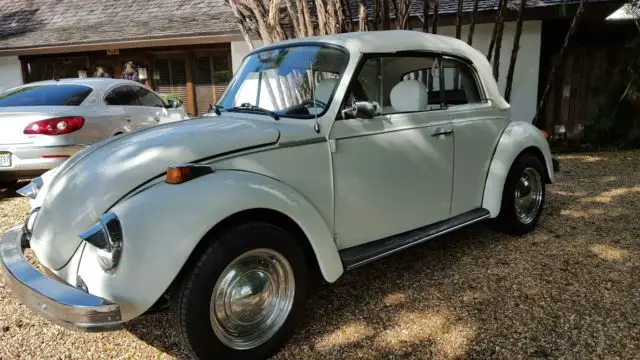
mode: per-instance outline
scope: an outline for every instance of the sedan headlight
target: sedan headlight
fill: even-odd
[[[32,200],[35,200],[38,194],[39,190],[43,187],[44,183],[41,177],[36,177],[27,185],[21,188],[16,191],[19,195],[26,197]]]
[[[114,271],[120,259],[123,243],[122,227],[118,218],[114,213],[107,213],[99,218],[97,223],[86,230],[79,235],[80,238],[98,248],[97,255],[97,260],[102,269],[106,272],[110,272]]]

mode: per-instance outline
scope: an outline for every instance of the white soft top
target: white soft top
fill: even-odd
[[[287,40],[258,49],[257,51],[276,46],[308,42],[316,42],[337,45],[348,49],[351,54],[384,53],[392,53],[406,51],[429,51],[440,52],[459,56],[470,60],[477,71],[489,99],[498,107],[504,109],[509,108],[509,104],[503,98],[493,77],[491,65],[484,54],[460,40],[450,37],[408,30],[388,30],[384,31],[355,32],[332,35],[311,37]]]

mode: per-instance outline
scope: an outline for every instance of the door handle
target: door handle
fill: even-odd
[[[431,135],[431,136],[436,137],[442,135],[449,135],[453,133],[453,129],[449,129],[437,128]]]
[[[132,121],[132,118],[130,117],[125,117],[125,121],[130,122]]]
[[[155,118],[154,116],[154,120],[157,122],[160,122],[161,118],[160,120],[160,117],[156,116]]]

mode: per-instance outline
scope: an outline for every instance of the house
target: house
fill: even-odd
[[[103,71],[114,77],[122,77],[128,63],[136,70],[136,79],[163,93],[178,94],[185,101],[188,112],[195,114],[206,112],[210,103],[216,100],[249,50],[240,33],[234,16],[223,0],[0,0],[0,90],[24,83],[53,78],[91,76]],[[529,121],[533,118],[551,59],[558,50],[578,4],[579,0],[531,0],[525,16],[511,99],[514,118]],[[498,0],[480,0],[473,46],[486,54],[491,38]],[[516,8],[512,3],[508,10],[500,55],[499,84],[504,89],[515,30]],[[621,1],[591,0],[584,16],[584,22],[601,22],[622,5]],[[440,0],[438,33],[454,37],[457,0]],[[422,27],[422,0],[414,0],[411,10],[412,26],[417,29]],[[463,0],[463,24],[469,23],[474,0]],[[352,14],[357,15],[357,1],[351,0]],[[461,38],[466,40],[468,28],[465,24]],[[371,13],[373,0],[366,0]]]

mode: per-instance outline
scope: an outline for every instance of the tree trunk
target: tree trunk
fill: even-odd
[[[471,20],[468,36],[467,43],[471,46],[473,42],[473,38],[475,29],[476,21],[476,17],[478,10],[479,4],[479,0],[474,0],[473,11],[472,9]]]
[[[307,32],[307,23],[310,22],[310,19],[306,19],[305,16],[302,2],[306,0],[295,0],[296,2],[296,7],[297,21],[299,26],[299,30],[302,38],[308,36],[312,35]]]
[[[254,46],[251,40],[247,30],[246,24],[244,18],[240,13],[236,5],[235,0],[230,0],[228,1],[230,8],[231,6],[232,11],[238,22],[240,29],[240,31],[245,41],[249,47],[250,50],[254,50]]]
[[[538,121],[540,112],[542,110],[547,97],[550,90],[557,71],[564,61],[566,54],[566,50],[571,39],[583,14],[585,6],[588,0],[581,0],[580,4],[574,16],[571,24],[569,30],[568,30],[558,56],[553,64],[552,69],[547,78],[546,84],[539,104],[535,115],[532,121],[533,125]]]
[[[430,0],[423,0],[423,25],[422,30],[425,34],[429,32],[429,25],[428,21],[429,13],[429,4]]]
[[[463,4],[463,0],[458,0],[457,2],[456,23],[456,39],[460,39],[461,37],[462,16]]]
[[[359,0],[359,27],[358,31],[362,32],[367,30],[366,29],[367,18],[366,13],[366,5],[364,0]]]
[[[294,9],[293,10],[292,0],[284,0],[286,4],[287,11],[290,18],[291,24],[292,22],[293,32],[295,37],[304,37],[304,33],[302,32],[301,31],[300,25],[304,26],[304,24],[300,24],[298,20],[298,17]]]
[[[327,34],[335,34],[336,32],[336,28],[337,22],[336,13],[335,0],[327,0],[326,7],[327,13],[326,26],[326,30]]]
[[[267,21],[267,16],[264,11],[262,4],[257,4],[262,0],[248,0],[248,7],[252,10],[253,16],[256,21],[258,29],[259,34],[264,43],[269,43],[273,42],[272,37],[268,29],[266,19]]]
[[[432,26],[432,32],[433,34],[437,34],[438,33],[437,31],[439,6],[439,0],[435,0],[434,7],[434,12]]]
[[[342,2],[342,0],[337,0],[341,2],[341,8],[346,9],[347,17],[345,23],[345,28],[343,31],[351,32],[355,31],[354,25],[353,22],[353,16],[352,11],[349,0],[345,0],[345,3]]]
[[[382,0],[382,24],[383,30],[389,30],[390,28],[390,14],[389,1],[391,0]]]
[[[313,24],[308,5],[308,1],[304,0],[299,0],[302,4],[303,13],[305,18],[305,23],[307,28],[307,32],[306,35],[308,36],[312,36],[315,34],[314,31]]]
[[[504,15],[506,11],[506,5],[507,1],[505,0],[502,3],[502,7],[499,12],[498,26],[495,44],[495,52],[493,66],[493,71],[494,77],[498,82],[499,78],[499,72],[501,49],[502,41],[504,30]]]
[[[269,0],[269,14],[268,21],[269,29],[272,35],[272,41],[275,42],[283,40],[286,38],[280,19],[280,0]],[[284,1],[290,1],[286,0]]]
[[[487,58],[491,61],[493,53],[493,49],[495,45],[496,38],[499,27],[499,21],[501,9],[503,8],[503,3],[506,3],[506,0],[499,0],[499,2],[496,17],[494,24],[492,35],[490,42]]]
[[[522,31],[523,23],[523,17],[526,7],[526,0],[520,0],[520,4],[519,9],[517,20],[513,46],[509,67],[506,80],[505,97],[506,102],[510,102],[511,96],[512,86],[514,73],[519,49],[519,43]]]
[[[324,0],[315,0],[316,7],[317,11],[316,10],[317,21],[318,23],[319,35],[325,35],[327,34],[326,29],[327,29],[326,24],[327,19],[326,18],[327,11]]]

